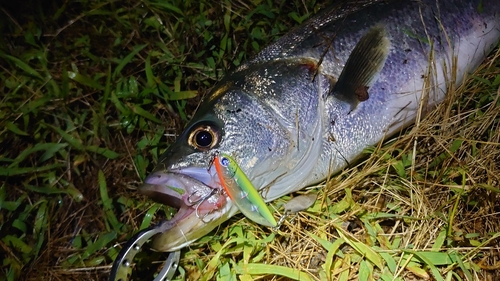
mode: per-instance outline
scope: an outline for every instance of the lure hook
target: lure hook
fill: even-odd
[[[208,223],[212,220],[206,221],[205,220],[206,217],[214,212],[214,210],[212,210],[206,214],[202,217],[199,214],[199,208],[202,203],[207,200],[214,195],[219,193],[219,189],[212,189],[211,192],[200,200],[198,202],[196,205],[195,209],[195,213],[197,217],[205,223]]]
[[[197,190],[196,190],[188,196],[187,200],[190,205],[188,206],[193,206],[200,203],[201,202],[205,200],[206,200],[207,196],[202,195],[199,199],[195,200],[192,200],[192,197],[198,193],[201,193]],[[210,197],[210,194],[209,195]]]
[[[208,165],[207,170],[209,173],[211,169],[214,164],[214,163],[216,159],[219,154],[219,151],[215,151],[212,155],[210,159]]]
[[[289,216],[289,214],[288,213],[284,213],[280,218],[277,223],[277,225],[271,228],[274,231],[278,231],[284,222]]]

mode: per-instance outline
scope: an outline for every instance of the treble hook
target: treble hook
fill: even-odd
[[[198,218],[205,223],[208,223],[213,220],[205,221],[205,219],[206,217],[213,213],[215,209],[213,209],[202,217],[199,214],[199,208],[201,204],[212,196],[216,194],[219,194],[219,189],[212,189],[210,193],[197,203],[196,207],[195,208],[195,213],[197,217]]]
[[[207,200],[211,197],[216,194],[220,194],[221,189],[219,188],[212,188],[210,192],[206,195],[205,196],[201,196],[198,200],[194,201],[191,201],[191,197],[197,193],[198,191],[193,192],[193,193],[188,196],[188,202],[193,205],[190,206],[196,205],[195,208],[195,213],[196,217],[205,223],[208,223],[213,220],[205,221],[205,218],[213,213],[216,209],[213,209],[209,212],[202,216],[199,213],[199,208],[203,202]],[[219,155],[219,151],[215,151],[212,155],[211,159],[210,159],[208,164],[207,171],[215,180],[219,179],[214,175],[210,173],[211,169],[213,165],[217,155]]]
[[[191,198],[198,193],[200,193],[200,191],[198,190],[196,190],[188,196],[187,200],[190,205],[188,206],[192,206],[198,204],[203,201],[206,200],[207,196],[211,196],[210,193],[208,195],[204,195],[202,194],[199,199],[195,200],[192,201]]]

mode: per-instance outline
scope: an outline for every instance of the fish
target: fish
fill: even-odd
[[[154,249],[165,252],[178,251],[207,234],[240,211],[237,205],[222,188],[214,167],[211,163],[214,153],[219,152],[231,156],[266,203],[285,195],[319,183],[363,157],[363,151],[414,123],[418,116],[424,115],[443,101],[448,90],[459,86],[467,75],[476,69],[498,43],[500,35],[500,0],[400,0],[390,1],[345,2],[326,8],[264,49],[253,58],[238,66],[219,81],[203,99],[198,109],[184,131],[159,159],[158,166],[145,180],[139,191],[156,201],[180,209],[170,221],[170,227],[156,237],[152,244]]]

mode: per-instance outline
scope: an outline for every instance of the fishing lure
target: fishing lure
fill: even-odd
[[[222,153],[217,153],[214,157],[213,161],[220,181],[220,183],[230,198],[244,215],[248,218],[259,224],[273,227],[277,226],[277,223],[271,212],[258,192],[244,173],[239,167],[237,163],[229,155]]]

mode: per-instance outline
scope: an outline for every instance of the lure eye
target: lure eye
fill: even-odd
[[[221,160],[221,164],[225,167],[227,167],[228,166],[230,161],[229,160],[228,158],[224,157],[222,157]]]
[[[202,151],[206,151],[214,147],[218,143],[219,139],[219,135],[217,131],[211,126],[207,125],[199,125],[192,130],[189,135],[188,142],[191,146],[197,149]]]

